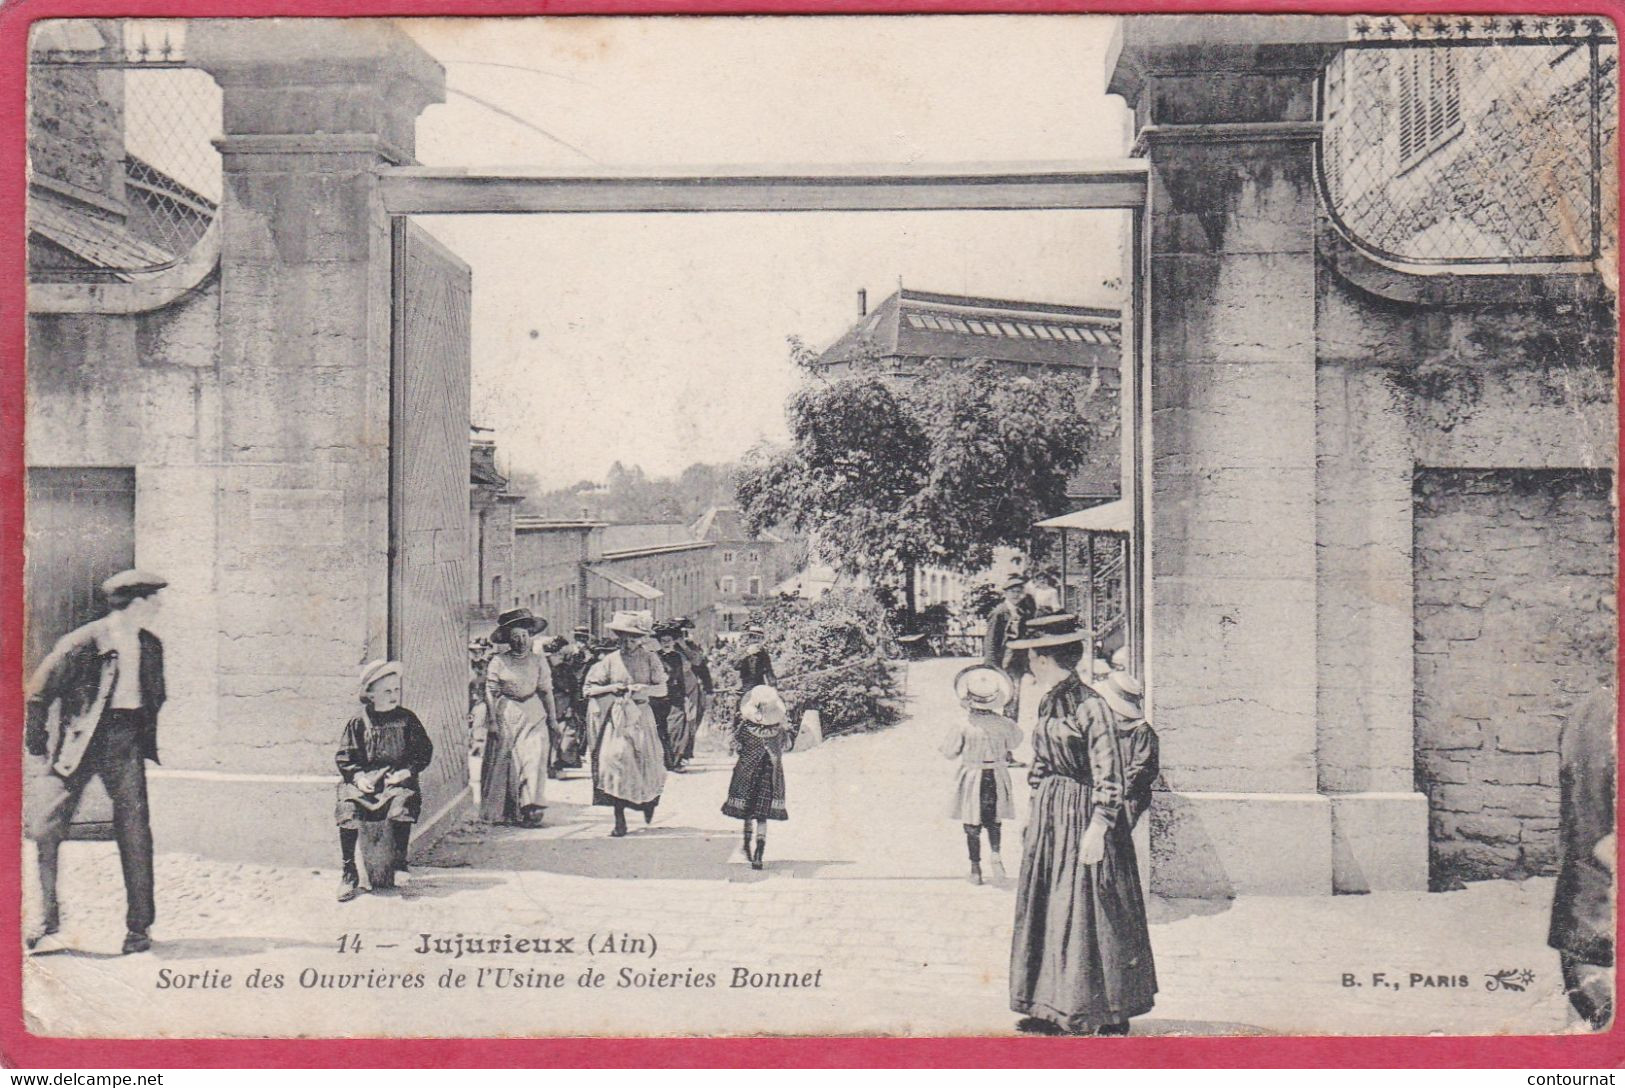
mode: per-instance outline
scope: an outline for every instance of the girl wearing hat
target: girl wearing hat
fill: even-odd
[[[747,694],[740,705],[741,722],[738,731],[738,756],[722,811],[726,815],[743,821],[744,852],[753,869],[762,870],[768,820],[788,820],[783,760],[786,708],[778,693],[768,685],[757,685]],[[756,826],[756,836],[753,843],[753,822]]]
[[[648,700],[666,695],[666,669],[658,656],[645,645],[652,628],[643,613],[618,612],[607,626],[619,639],[618,647],[590,668],[582,690],[589,699],[595,748],[593,762],[593,803],[614,808],[613,838],[627,835],[626,808],[642,810],[646,823],[651,821],[665,782],[664,750]]]
[[[362,820],[389,820],[396,862],[397,882],[407,871],[406,856],[412,826],[422,809],[418,777],[433,759],[433,744],[416,715],[401,705],[403,666],[397,661],[373,661],[363,668],[359,681],[359,696],[363,709],[345,725],[336,758],[341,781],[338,787],[336,813],[343,864],[338,901],[350,901],[360,893],[355,851]]]
[[[944,757],[960,760],[949,815],[963,826],[970,863],[969,882],[982,884],[980,841],[982,832],[986,828],[993,882],[1001,883],[1006,879],[1001,856],[1001,821],[1015,817],[1010,777],[1007,768],[1011,753],[1023,739],[1021,731],[1002,711],[1014,695],[1012,679],[1001,670],[981,663],[962,670],[955,678],[954,688],[968,716],[945,737],[940,749]]]
[[[1076,672],[1089,636],[1070,616],[1067,623],[1046,623],[1043,633],[1011,644],[1029,651],[1030,669],[1043,695],[1038,708],[1029,781],[1033,789],[1018,886],[1011,963],[1011,1008],[1024,1016],[1017,1029],[1046,1034],[1127,1035],[1129,1019],[1151,1010],[1157,985],[1131,830],[1132,816],[1127,800],[1130,770],[1119,738],[1116,715],[1102,695],[1084,685]]]
[[[485,689],[488,706],[488,733],[481,769],[481,820],[492,823],[516,823],[528,827],[541,827],[550,748],[549,723],[555,716],[551,672],[546,656],[533,645],[535,635],[546,627],[545,621],[533,616],[527,608],[504,611],[490,640],[501,651],[493,654],[486,669]]]
[[[1151,805],[1153,785],[1160,769],[1159,741],[1149,722],[1145,720],[1142,699],[1143,686],[1135,676],[1121,669],[1114,669],[1090,687],[1105,701],[1115,720],[1119,747],[1125,764],[1125,803],[1129,829],[1134,828]]]

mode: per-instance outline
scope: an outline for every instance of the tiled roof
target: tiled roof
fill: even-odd
[[[692,526],[690,532],[695,540],[742,541],[752,540],[770,543],[784,543],[783,538],[768,530],[753,534],[746,529],[743,518],[738,509],[733,507],[711,507]]]
[[[695,542],[687,525],[682,523],[651,523],[613,523],[606,526],[602,535],[602,547],[605,552],[623,551],[643,547],[650,547]]]
[[[839,338],[818,360],[825,365],[848,361],[858,356],[866,343],[881,357],[964,359],[973,358],[1078,368],[1120,367],[1120,311],[1109,309],[934,293],[900,288]]]
[[[35,196],[29,200],[28,225],[30,233],[37,235],[84,261],[93,268],[110,270],[141,269],[165,265],[173,260],[173,255],[133,235],[120,225],[65,206],[49,199]]]

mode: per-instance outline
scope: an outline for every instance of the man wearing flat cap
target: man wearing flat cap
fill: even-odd
[[[147,627],[156,616],[165,579],[132,569],[108,578],[101,586],[110,614],[76,629],[59,640],[29,681],[26,706],[25,748],[38,762],[30,778],[25,831],[36,842],[44,915],[40,929],[29,936],[28,946],[37,950],[61,928],[57,881],[59,851],[87,784],[99,775],[110,798],[127,899],[125,954],[148,951],[155,912],[153,892],[153,848],[144,761],[157,761],[156,725],[165,697],[162,643]]]

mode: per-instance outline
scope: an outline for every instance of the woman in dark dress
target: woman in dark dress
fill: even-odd
[[[687,658],[678,645],[683,630],[675,620],[656,625],[654,630],[658,645],[656,653],[666,670],[666,695],[650,701],[663,746],[665,765],[668,771],[681,771],[685,752],[690,748],[695,722],[689,717],[687,692],[693,682]]]
[[[1151,1010],[1157,986],[1126,801],[1128,767],[1118,739],[1115,715],[1100,696],[1084,685],[1075,672],[1088,637],[1073,621],[1068,631],[1053,623],[1047,633],[1010,644],[1030,651],[1030,668],[1043,695],[1033,736],[1032,795],[1019,878],[1010,972],[1011,1008],[1024,1016],[1019,1030],[1050,1034],[1127,1035],[1129,1019]]]

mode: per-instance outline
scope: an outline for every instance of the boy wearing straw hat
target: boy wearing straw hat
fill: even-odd
[[[1018,727],[1003,712],[1014,697],[1014,682],[1003,670],[982,663],[962,669],[954,679],[954,690],[967,714],[964,720],[945,737],[939,749],[946,758],[960,760],[948,815],[962,825],[970,863],[969,882],[982,885],[980,841],[983,830],[987,832],[992,880],[996,885],[1006,880],[1001,857],[1001,822],[1016,816],[1008,767],[1011,752],[1024,739]]]

